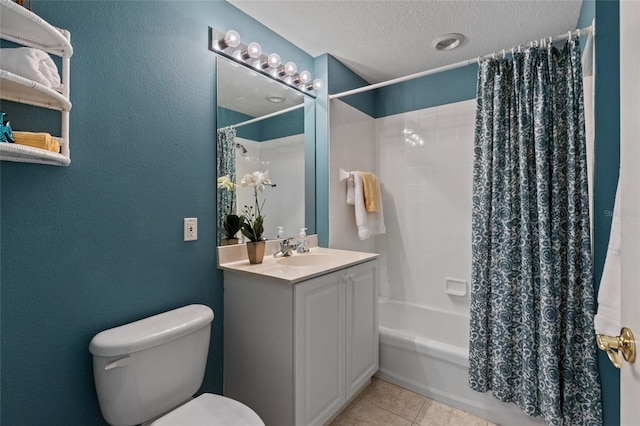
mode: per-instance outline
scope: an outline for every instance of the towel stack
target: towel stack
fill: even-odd
[[[38,49],[27,47],[22,47],[18,48],[6,48],[0,49],[0,69],[2,69],[33,81],[53,90],[61,91],[62,87],[61,80],[56,65],[47,53]]]
[[[359,238],[363,240],[367,239],[374,235],[384,234],[386,230],[384,223],[382,204],[378,179],[375,174],[368,172],[345,172],[341,169],[340,180],[347,179],[347,204],[355,205],[355,217]]]
[[[15,144],[20,144],[46,150],[57,153],[60,153],[60,146],[58,141],[53,138],[49,133],[38,133],[17,131],[13,131],[13,136]]]

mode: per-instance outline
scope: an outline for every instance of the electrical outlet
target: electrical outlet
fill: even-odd
[[[192,241],[197,240],[197,218],[184,218],[184,241]]]

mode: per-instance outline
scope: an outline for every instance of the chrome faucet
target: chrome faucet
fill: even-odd
[[[291,256],[292,252],[298,248],[299,244],[296,237],[292,237],[284,239],[280,242],[280,251],[274,254],[274,257],[282,257]]]
[[[297,253],[308,253],[309,251],[308,245],[309,245],[308,241],[306,237],[302,238],[299,238],[297,242],[296,249]]]

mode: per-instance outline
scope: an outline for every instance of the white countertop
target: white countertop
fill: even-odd
[[[308,253],[294,253],[287,258],[274,258],[272,252],[265,255],[262,264],[250,264],[246,256],[238,261],[236,256],[223,255],[220,251],[229,250],[225,247],[218,247],[218,268],[222,270],[261,276],[267,278],[274,279],[293,284],[354,265],[375,259],[379,256],[378,254],[316,247],[312,247]],[[299,266],[290,266],[283,263],[294,257],[301,257],[310,255],[321,255],[326,256],[326,261],[319,265]],[[231,250],[237,253],[246,252],[245,245],[238,245]]]

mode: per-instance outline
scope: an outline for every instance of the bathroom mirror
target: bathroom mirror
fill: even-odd
[[[262,212],[264,217],[264,237],[271,240],[278,236],[278,227],[284,228],[283,237],[297,235],[302,227],[308,228],[307,233],[315,233],[315,102],[313,98],[243,66],[217,55],[217,104],[218,152],[217,177],[228,175],[229,163],[234,163],[236,184],[234,210],[240,216],[244,205],[252,206],[254,202],[253,188],[239,186],[244,175],[257,171],[268,172],[269,178],[274,186],[267,186],[258,197],[265,202]],[[220,193],[225,189],[218,189],[218,226],[229,211],[228,194]],[[226,154],[221,154],[221,145],[227,146]],[[218,238],[225,238],[219,233]],[[240,232],[236,235],[241,238]]]

